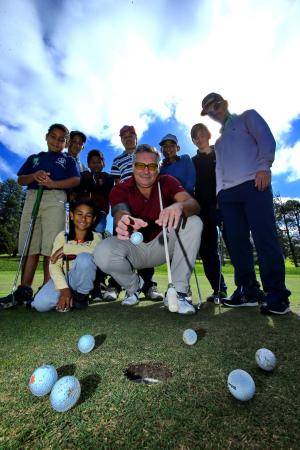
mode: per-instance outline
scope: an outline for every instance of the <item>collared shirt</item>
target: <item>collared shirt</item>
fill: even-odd
[[[189,155],[185,154],[180,156],[176,155],[176,161],[172,163],[167,163],[165,159],[163,162],[160,171],[161,174],[167,174],[173,176],[179,180],[186,191],[193,195],[195,186],[196,177],[195,168]]]
[[[77,166],[79,172],[81,173],[88,170],[88,167],[83,164],[80,160],[78,156],[75,156],[68,152],[65,153],[65,154],[74,160]]]
[[[133,172],[133,153],[127,153],[125,150],[121,155],[117,156],[113,161],[110,173],[112,176],[120,178],[120,181],[124,181],[132,176]]]
[[[185,190],[178,180],[169,175],[159,175],[152,188],[149,199],[143,196],[137,187],[133,176],[129,179],[122,183],[117,184],[112,190],[109,197],[111,206],[113,208],[119,204],[123,204],[127,205],[131,215],[134,217],[139,218],[147,222],[148,226],[139,230],[144,235],[144,242],[149,242],[152,240],[161,232],[162,228],[154,222],[158,219],[160,212],[160,206],[158,188],[158,181],[160,182],[162,197],[163,207],[169,206],[175,202],[174,196],[180,192],[185,192]]]

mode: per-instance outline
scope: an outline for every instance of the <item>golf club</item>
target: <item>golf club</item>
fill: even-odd
[[[172,282],[172,277],[171,273],[170,260],[168,245],[166,232],[166,228],[162,226],[165,253],[167,266],[168,282],[168,288],[166,293],[166,297],[168,304],[168,308],[170,312],[178,312],[178,304],[177,293],[175,288]],[[161,190],[160,184],[158,181],[158,189],[159,197],[160,209],[162,212],[163,208]]]
[[[12,288],[11,293],[7,296],[0,299],[0,307],[7,308],[15,306],[17,302],[15,295],[15,292],[17,288],[17,284],[20,272],[23,264],[23,260],[28,250],[32,235],[33,228],[38,214],[39,208],[43,193],[43,186],[39,186],[37,191],[36,196],[35,202],[33,207],[30,220],[23,247],[18,267]]]
[[[222,272],[222,268],[223,254],[222,235],[222,231],[223,225],[221,222],[220,226],[217,227],[218,235],[218,251],[220,264],[219,268],[220,268],[219,278],[218,289],[218,294],[216,299],[215,297],[214,303],[219,306],[219,311],[220,313],[221,303],[222,305],[221,296],[221,292]]]
[[[69,242],[68,241],[70,230],[70,205],[68,201],[66,202],[65,203],[65,234],[64,232],[65,239],[65,243]],[[69,264],[68,255],[66,255],[66,280],[69,287]]]

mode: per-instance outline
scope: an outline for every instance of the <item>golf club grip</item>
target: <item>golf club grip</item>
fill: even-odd
[[[170,259],[168,245],[167,241],[166,228],[162,226],[164,244],[166,260],[167,268],[168,280],[169,284],[172,284],[172,277],[170,263]],[[164,210],[163,209],[162,198],[161,189],[159,181],[158,182],[158,190],[160,207],[160,211]]]
[[[31,217],[35,219],[37,216],[39,208],[43,193],[44,189],[44,187],[43,186],[39,186],[37,191],[36,198],[33,208]]]

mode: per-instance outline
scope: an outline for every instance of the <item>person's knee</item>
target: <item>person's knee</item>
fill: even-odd
[[[112,242],[113,244],[113,242],[111,238],[107,238],[99,243],[96,247],[94,251],[94,261],[97,266],[101,270],[106,273],[109,273],[111,265],[110,263],[111,255],[113,248]]]
[[[46,312],[54,308],[50,305],[48,300],[46,296],[39,292],[35,297],[31,305],[31,307],[35,309],[39,312]]]
[[[91,266],[92,265],[94,265],[93,255],[88,253],[80,253],[76,258],[76,262],[78,266],[80,269],[84,269]]]

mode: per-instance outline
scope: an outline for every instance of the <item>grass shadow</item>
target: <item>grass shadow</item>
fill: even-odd
[[[96,374],[91,374],[84,377],[81,381],[80,379],[81,389],[81,395],[79,403],[80,404],[84,402],[92,396],[95,392],[97,388],[101,381],[101,379],[100,375]]]
[[[76,366],[75,364],[67,364],[62,366],[57,369],[58,377],[61,377],[69,375],[73,375],[75,374]]]
[[[103,334],[99,334],[101,335],[96,335],[95,338],[95,345],[94,350],[101,346],[105,341],[107,337],[107,335]]]

